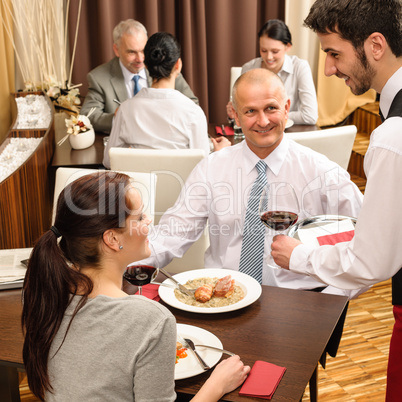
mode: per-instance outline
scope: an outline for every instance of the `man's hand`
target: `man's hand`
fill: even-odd
[[[301,243],[300,241],[290,237],[283,235],[277,235],[273,237],[273,242],[270,249],[272,249],[271,254],[276,264],[285,269],[289,269],[289,265],[290,257],[292,253],[294,248]]]

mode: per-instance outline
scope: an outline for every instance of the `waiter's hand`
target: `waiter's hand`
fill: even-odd
[[[289,269],[289,265],[290,257],[295,247],[301,243],[300,241],[285,235],[277,235],[273,237],[273,242],[270,249],[272,249],[271,254],[276,264],[285,269]]]

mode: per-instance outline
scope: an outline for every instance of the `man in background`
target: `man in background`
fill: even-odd
[[[150,87],[152,82],[144,65],[144,49],[148,38],[146,28],[139,22],[132,19],[128,19],[119,23],[113,30],[113,50],[116,57],[88,73],[87,77],[89,86],[87,94],[80,113],[86,116],[91,109],[95,108],[94,112],[89,117],[95,130],[110,134],[115,111],[119,105],[115,100],[121,103],[132,97],[143,87]],[[175,88],[198,104],[198,100],[181,74],[176,78]]]

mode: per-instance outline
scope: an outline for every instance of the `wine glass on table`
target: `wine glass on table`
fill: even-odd
[[[287,234],[290,228],[297,222],[299,213],[299,202],[292,184],[281,182],[275,182],[265,185],[261,196],[259,206],[259,215],[261,220],[271,231],[275,232],[273,236],[277,234]],[[280,268],[275,263],[270,253],[266,264],[272,268]]]
[[[128,266],[124,274],[123,273],[123,278],[131,284],[138,287],[138,294],[141,295],[142,293],[142,286],[150,283],[157,277],[159,270],[159,265],[158,260],[155,253],[153,252],[155,264],[149,265],[139,262]],[[154,250],[153,246],[150,245],[151,250],[155,251]]]

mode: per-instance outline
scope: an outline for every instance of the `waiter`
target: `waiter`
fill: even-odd
[[[386,401],[401,401],[402,363],[402,263],[402,66],[402,0],[316,0],[305,20],[305,25],[317,33],[322,48],[326,53],[325,72],[327,76],[335,75],[344,80],[354,94],[360,95],[373,87],[380,95],[380,114],[385,121],[371,134],[369,147],[365,157],[364,166],[367,182],[363,204],[357,221],[354,240],[333,246],[310,247],[286,236],[275,236],[271,252],[277,264],[292,271],[309,275],[335,287],[352,289],[373,284],[392,277],[392,286],[395,322],[390,347],[388,367]]]

